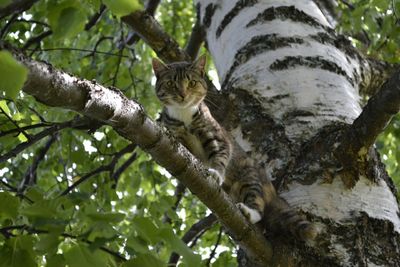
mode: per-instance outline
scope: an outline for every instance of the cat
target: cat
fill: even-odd
[[[177,62],[166,65],[154,57],[152,63],[156,79],[156,95],[164,106],[160,119],[162,124],[166,126],[183,145],[207,167],[211,175],[217,182],[235,201],[237,206],[248,220],[254,224],[259,222],[263,219],[269,229],[280,230],[285,232],[289,231],[301,240],[315,239],[316,230],[313,224],[289,207],[286,201],[278,196],[272,184],[255,164],[246,154],[232,139],[222,126],[212,116],[207,106],[203,101],[207,93],[207,84],[204,78],[205,74],[206,56],[202,55],[192,63],[188,62]]]

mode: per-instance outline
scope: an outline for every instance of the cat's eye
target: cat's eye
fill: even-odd
[[[174,84],[173,83],[172,81],[168,81],[166,84],[168,84],[166,85],[170,87]]]
[[[196,85],[196,81],[192,80],[191,80],[188,85],[190,86],[188,87],[195,87]]]

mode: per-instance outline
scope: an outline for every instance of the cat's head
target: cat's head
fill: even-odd
[[[157,79],[156,84],[156,95],[165,106],[172,106],[176,108],[187,108],[197,106],[205,98],[207,91],[207,85],[204,79],[205,72],[206,56],[202,55],[197,60],[192,63],[186,62],[178,62],[170,64],[165,64],[155,58],[152,60],[153,69]]]

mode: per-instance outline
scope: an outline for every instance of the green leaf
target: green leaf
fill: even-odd
[[[108,222],[113,223],[117,223],[121,221],[125,218],[125,214],[121,213],[111,213],[113,212],[97,213],[91,212],[86,214],[90,219],[96,222],[97,221]]]
[[[57,252],[58,246],[60,242],[60,239],[58,234],[42,234],[41,236],[40,234],[39,240],[35,245],[35,250],[41,253],[42,254],[54,254]]]
[[[32,249],[33,238],[29,236],[20,236],[7,240],[3,247],[0,247],[0,267],[8,267],[13,266],[17,267],[21,266],[26,267],[36,267],[37,265],[35,261],[35,256]]]
[[[1,100],[0,103],[0,108],[9,116],[11,116],[11,113],[6,101],[5,100]]]
[[[11,0],[0,0],[0,8],[8,5],[13,1]]]
[[[143,253],[148,253],[149,251],[149,249],[145,241],[137,236],[131,235],[127,240],[127,246],[131,248],[136,252]]]
[[[137,233],[151,244],[154,244],[160,241],[161,239],[159,235],[159,231],[156,225],[149,219],[147,218],[137,217],[132,220],[132,224]]]
[[[75,244],[67,251],[64,254],[66,261],[69,267],[83,267],[81,266],[90,267],[107,267],[107,262],[108,260],[106,256],[98,250],[90,251],[85,245],[81,244]]]
[[[118,17],[126,16],[127,15],[137,10],[142,9],[142,7],[138,0],[103,0],[104,4],[110,9],[112,13]]]
[[[183,256],[183,261],[189,266],[200,266],[201,258],[199,255],[194,254],[192,250],[179,238],[175,235],[171,228],[167,227],[162,229],[161,230],[159,234],[164,240],[171,249],[172,250],[178,253]]]
[[[10,52],[2,50],[4,51],[0,51],[0,92],[4,92],[5,96],[15,100],[18,94],[25,82],[27,78],[28,71],[26,67],[13,58]]]
[[[23,207],[20,212],[23,215],[34,218],[54,218],[57,212],[56,208],[58,203],[53,202],[55,201],[49,200],[41,200],[43,201],[38,201],[34,203],[31,205]]]
[[[66,262],[63,256],[64,255],[57,254],[55,255],[47,255],[46,258],[46,263],[47,261],[46,267],[62,267],[66,266]]]
[[[162,267],[166,266],[166,264],[156,257],[150,254],[138,254],[137,257],[126,262],[121,266],[124,267]]]
[[[20,202],[19,198],[14,196],[7,192],[0,192],[0,218],[6,219],[6,218],[10,219],[14,219],[16,218],[18,214],[18,210],[20,203]]]
[[[48,19],[55,38],[63,39],[67,38],[74,37],[78,34],[83,31],[85,24],[86,20],[86,16],[84,12],[79,8],[80,4],[76,1],[63,1],[61,4],[55,5],[53,3],[49,4]]]

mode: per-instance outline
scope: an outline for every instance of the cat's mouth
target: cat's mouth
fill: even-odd
[[[184,96],[186,97],[177,98],[179,99],[174,99],[175,104],[181,108],[187,108],[199,105],[202,100],[202,98],[195,96]]]

